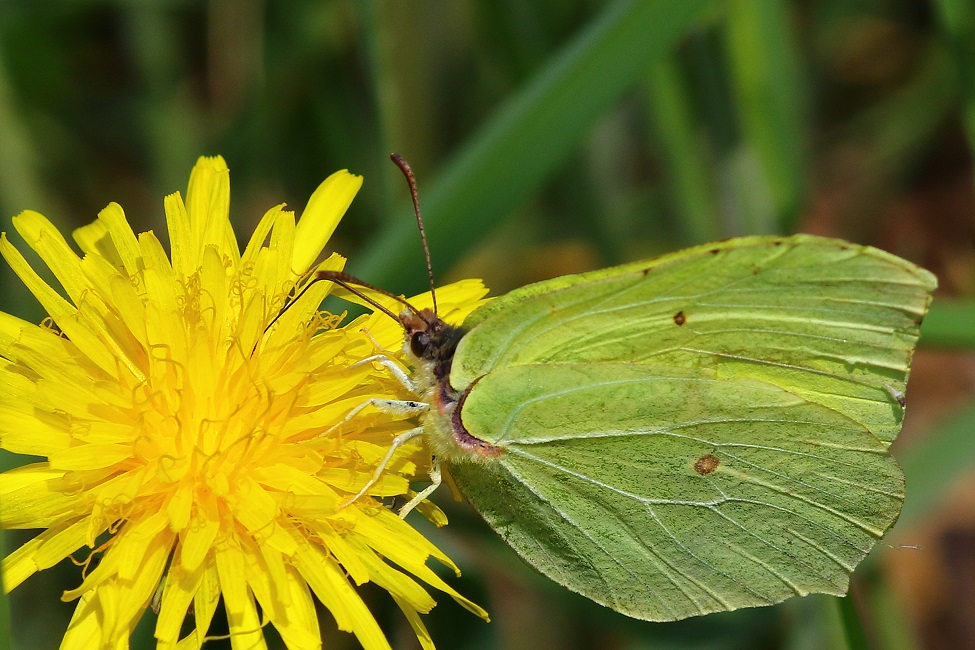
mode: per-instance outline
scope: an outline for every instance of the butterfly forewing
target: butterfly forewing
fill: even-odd
[[[755,237],[708,245],[653,260],[536,284],[501,297],[474,313],[465,325],[472,328],[458,349],[450,381],[459,388],[494,370],[526,363],[598,363],[622,361],[659,366],[708,369],[723,378],[753,378],[768,382],[846,414],[889,444],[899,429],[907,374],[920,323],[936,281],[930,273],[877,249],[800,234],[789,238]]]

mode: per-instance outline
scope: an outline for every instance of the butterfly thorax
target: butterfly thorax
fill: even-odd
[[[409,353],[416,359],[415,378],[422,397],[431,407],[426,422],[430,435],[428,440],[437,456],[449,461],[481,461],[499,456],[503,450],[473,436],[465,429],[460,417],[465,397],[476,382],[459,390],[450,384],[450,372],[457,346],[467,330],[447,324],[430,309],[416,311],[404,311],[399,318],[406,331],[406,346]]]

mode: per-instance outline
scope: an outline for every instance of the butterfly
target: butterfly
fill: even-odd
[[[417,393],[421,424],[395,444],[422,434],[433,455],[432,485],[407,504],[406,512],[438,487],[444,466],[471,505],[526,562],[558,584],[637,620],[665,621],[771,603],[811,593],[845,594],[852,571],[897,519],[904,497],[904,475],[888,449],[901,427],[910,363],[937,278],[927,271],[880,249],[812,235],[787,237],[742,237],[602,270],[561,277],[523,287],[480,306],[458,327],[443,322],[434,311],[407,306],[399,315],[415,375],[408,382]],[[350,288],[359,281],[336,273],[324,277]]]

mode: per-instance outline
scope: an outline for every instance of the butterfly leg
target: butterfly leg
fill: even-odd
[[[362,331],[380,353],[375,354],[356,363],[353,367],[366,363],[375,361],[391,372],[400,382],[405,387],[412,392],[416,393],[419,392],[416,383],[408,377],[402,366],[391,358],[390,351],[378,342],[367,329],[365,327]]]
[[[399,516],[403,519],[421,502],[430,496],[442,483],[441,461],[435,455],[432,460],[432,466],[430,472],[430,476],[431,484],[416,495],[400,509]]]
[[[415,394],[419,392],[418,388],[401,367],[389,357],[383,354],[378,354],[363,359],[353,364],[353,368],[369,363],[376,362],[388,370],[406,389]]]
[[[423,427],[417,427],[396,436],[393,440],[388,450],[378,465],[372,476],[362,488],[352,497],[341,504],[340,509],[352,504],[361,497],[372,487],[377,483],[396,450],[411,439],[424,433]]]
[[[374,398],[365,401],[354,408],[341,420],[319,435],[319,437],[325,437],[341,426],[349,422],[360,413],[367,408],[371,406],[383,412],[396,415],[407,415],[423,413],[429,410],[429,405],[423,402],[411,400],[395,400]]]

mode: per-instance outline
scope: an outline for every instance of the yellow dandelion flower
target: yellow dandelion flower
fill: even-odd
[[[64,648],[127,648],[130,633],[153,599],[159,601],[155,633],[159,648],[200,648],[222,597],[234,647],[264,648],[263,624],[274,624],[289,648],[321,648],[314,596],[330,610],[340,629],[354,633],[365,648],[389,648],[386,638],[354,587],[371,581],[389,592],[425,648],[433,645],[420,617],[435,605],[424,585],[445,592],[482,617],[485,612],[453,590],[426,563],[431,557],[456,570],[451,560],[375,497],[412,496],[409,485],[424,458],[418,445],[403,445],[365,496],[345,505],[369,481],[394,437],[411,427],[408,421],[371,408],[347,419],[353,408],[371,398],[402,399],[409,397],[387,368],[368,359],[382,347],[398,350],[403,334],[373,314],[338,327],[337,318],[317,311],[329,285],[316,282],[278,318],[282,305],[309,271],[360,186],[361,178],[343,171],[328,177],[312,196],[299,221],[280,205],[268,210],[242,253],[229,220],[229,172],[222,158],[200,158],[191,175],[185,202],[178,193],[165,198],[171,257],[151,231],[135,236],[118,204],[108,205],[93,223],[73,233],[84,255],[78,256],[55,227],[39,213],[27,211],[14,218],[15,228],[53,273],[62,287],[50,287],[3,235],[0,252],[51,316],[45,328],[0,312],[0,448],[44,459],[0,475],[0,525],[5,528],[39,528],[44,530],[2,561],[3,586],[8,592],[34,574],[87,547],[82,583],[62,598],[79,600],[62,643]],[[443,289],[444,313],[459,321],[478,305],[485,292],[479,282],[465,282]],[[341,269],[345,260],[335,254],[313,269]],[[440,524],[443,516],[429,503],[421,510]],[[189,610],[195,622],[183,629]]]

